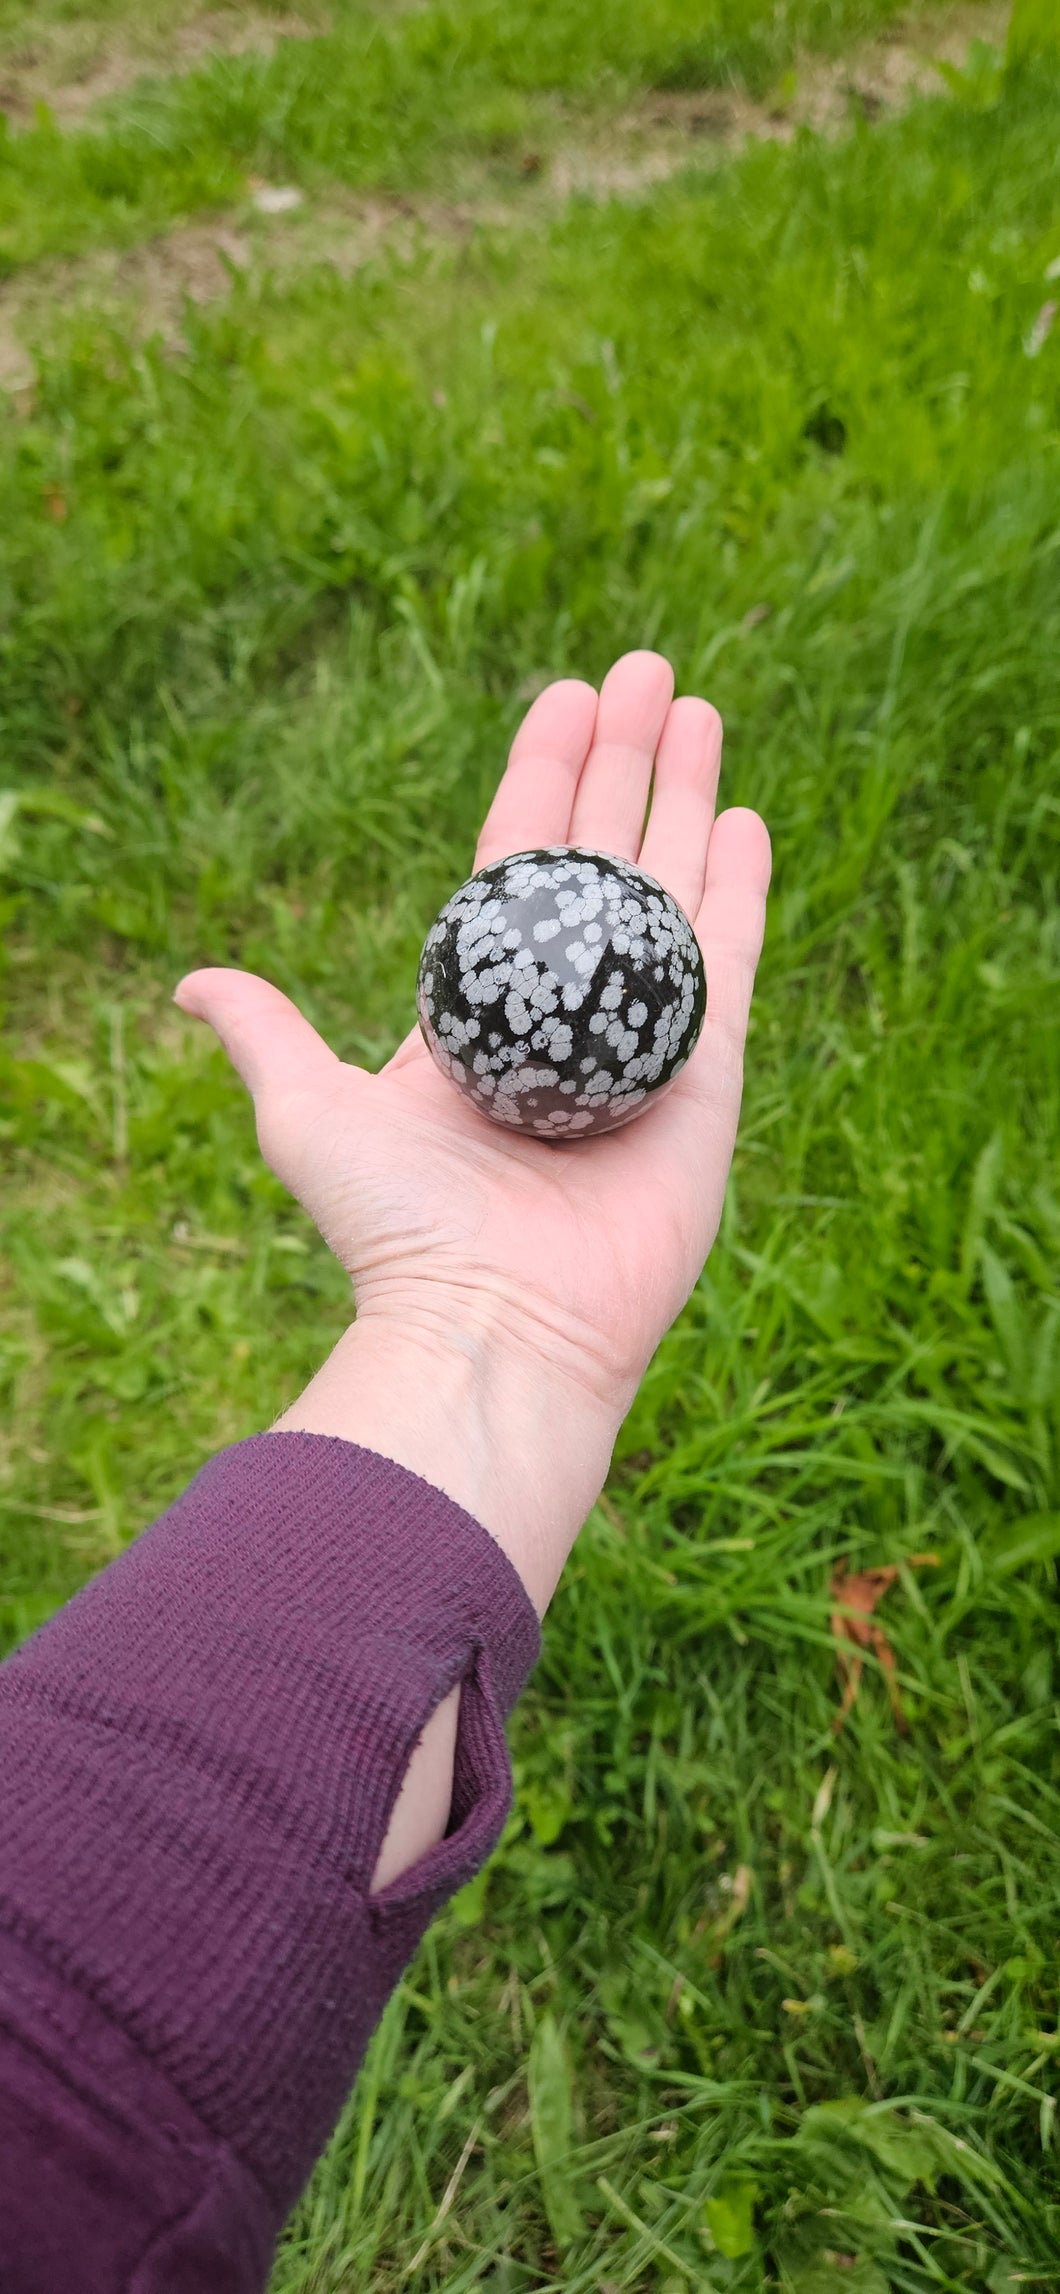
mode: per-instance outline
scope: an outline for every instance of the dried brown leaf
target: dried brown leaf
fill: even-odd
[[[883,1670],[896,1726],[904,1734],[908,1728],[898,1685],[896,1656],[881,1625],[876,1622],[874,1614],[881,1599],[899,1576],[900,1564],[890,1564],[859,1572],[849,1572],[844,1562],[834,1572],[830,1586],[832,1605],[830,1627],[836,1646],[838,1674],[843,1685],[842,1703],[832,1725],[837,1734],[842,1727],[859,1693],[866,1651],[873,1653]],[[939,1565],[935,1554],[912,1555],[904,1565],[913,1568]]]

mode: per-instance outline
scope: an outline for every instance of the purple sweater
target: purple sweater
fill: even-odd
[[[499,1835],[511,1800],[504,1722],[539,1651],[538,1619],[514,1569],[488,1533],[442,1493],[380,1456],[334,1438],[295,1433],[258,1436],[215,1457],[173,1507],[0,1669],[0,2290],[5,2294],[213,2294],[250,2294],[265,2284],[278,2231],[339,2113],[382,2005],[435,1911],[479,1866]],[[374,1898],[369,1885],[408,1758],[428,1716],[456,1683],[463,1683],[448,1837]]]

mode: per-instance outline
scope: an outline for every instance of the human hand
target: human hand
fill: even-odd
[[[507,1544],[537,1598],[547,1598],[568,1544],[602,1484],[615,1434],[655,1347],[693,1288],[717,1230],[739,1114],[744,1040],[770,871],[769,838],[757,814],[732,810],[714,821],[722,724],[705,701],[672,698],[672,670],[659,655],[639,652],[618,661],[597,693],[576,680],[551,685],[529,709],[482,831],[473,866],[536,846],[577,842],[635,860],[667,887],[696,925],[709,983],[706,1021],[696,1051],[662,1102],[613,1134],[550,1147],[486,1122],[438,1071],[416,1027],[377,1075],[339,1061],[286,997],[262,979],[222,968],[192,973],[177,988],[177,1003],[213,1026],[254,1098],[260,1147],[270,1166],[303,1205],[352,1279],[358,1321],[327,1369],[283,1421],[366,1441],[447,1488]]]

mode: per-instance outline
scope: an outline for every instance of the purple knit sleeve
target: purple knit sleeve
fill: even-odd
[[[383,2002],[438,1906],[476,1870],[499,1835],[511,1798],[504,1722],[538,1653],[538,1621],[516,1572],[488,1532],[441,1493],[386,1459],[337,1439],[297,1433],[259,1436],[216,1456],[169,1511],[0,1669],[0,2282],[5,2294],[55,2294],[75,2283],[88,2294],[249,2294],[264,2284],[277,2231],[335,2122]],[[372,1897],[369,1884],[409,1756],[430,1713],[458,1682],[462,1691],[448,1836],[399,1881]]]

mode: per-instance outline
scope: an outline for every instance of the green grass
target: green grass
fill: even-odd
[[[28,52],[34,55],[104,52],[119,40],[137,54],[172,37],[175,31],[204,18],[226,17],[230,28],[249,16],[267,24],[269,18],[291,16],[284,0],[221,0],[220,9],[209,0],[36,0],[30,13],[23,0],[0,0],[0,56],[25,60]],[[336,9],[327,9],[327,0],[310,0],[297,11],[302,24],[325,21],[349,0],[339,0]]]
[[[775,835],[777,882],[751,1044],[748,1103],[721,1243],[643,1385],[610,1480],[548,1621],[545,1660],[516,1721],[517,1812],[491,1869],[436,1928],[389,2011],[344,2124],[288,2230],[274,2294],[399,2285],[440,2288],[954,2294],[1059,2286],[1056,1621],[1060,1335],[1059,1032],[1060,332],[1025,353],[1059,251],[1055,78],[1043,61],[1010,78],[992,109],[943,100],[827,147],[807,138],[622,205],[575,204],[549,227],[430,247],[342,285],[323,267],[291,285],[253,279],[188,324],[186,356],[139,349],[99,315],[56,321],[34,409],[2,432],[0,677],[7,1013],[4,1626],[23,1633],[172,1495],[211,1448],[269,1421],[342,1324],[345,1283],[258,1161],[247,1106],[219,1057],[166,1002],[184,965],[224,957],[267,969],[349,1055],[380,1061],[405,1029],[421,932],[461,873],[524,694],[553,671],[599,673],[622,646],[653,641],[727,714],[729,797],[761,805]],[[911,1727],[897,1735],[876,1667],[839,1739],[827,1585],[838,1561],[903,1564],[885,1610]],[[663,50],[674,18],[644,11],[639,37]]]
[[[797,40],[823,48],[894,20],[899,0],[804,0],[796,12],[783,0],[634,0],[559,0],[545,11],[533,0],[463,0],[457,8],[441,0],[384,18],[372,0],[345,0],[330,32],[312,40],[281,40],[273,54],[215,58],[185,77],[149,82],[101,109],[100,119],[76,134],[61,135],[46,115],[34,129],[0,138],[0,275],[43,256],[65,254],[103,243],[133,241],[175,219],[237,198],[251,169],[318,188],[324,183],[402,193],[412,185],[449,189],[463,164],[489,164],[518,187],[521,163],[644,88],[693,88],[737,78],[761,93],[793,59]]]

